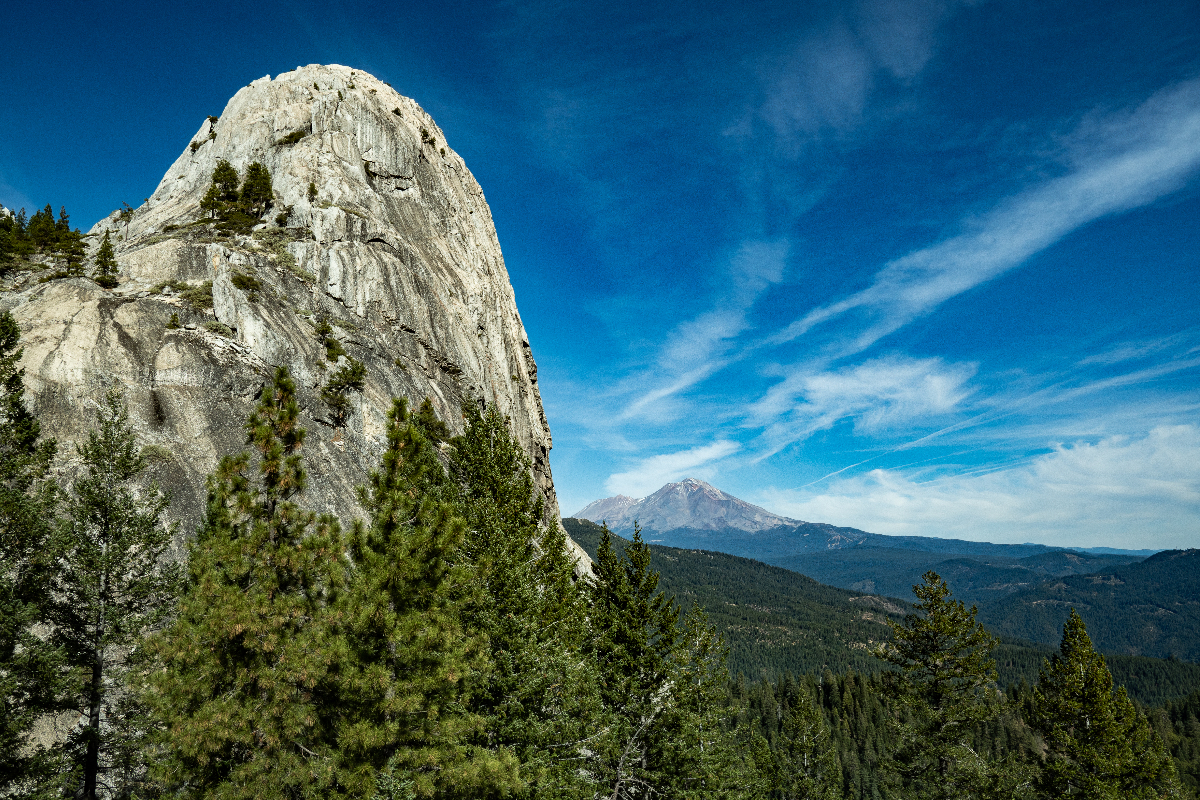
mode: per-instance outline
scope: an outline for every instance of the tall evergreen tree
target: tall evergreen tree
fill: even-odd
[[[891,623],[893,640],[877,649],[875,655],[899,668],[887,688],[903,712],[898,745],[890,766],[906,797],[956,799],[981,796],[995,768],[971,747],[972,728],[979,722],[996,717],[998,710],[995,663],[990,654],[996,641],[976,620],[976,610],[950,598],[951,593],[944,580],[932,571],[923,574],[923,582],[912,589],[919,601],[903,623]]]
[[[223,209],[224,205],[220,196],[220,191],[215,182],[212,182],[200,202],[200,208],[209,215],[209,219],[215,219]]]
[[[109,289],[115,288],[118,282],[116,277],[118,265],[115,258],[114,249],[111,243],[109,231],[106,229],[95,259],[95,273],[94,278],[97,284]]]
[[[255,161],[248,166],[239,194],[239,200],[242,207],[247,213],[260,217],[272,203],[274,195],[270,173],[261,162]]]
[[[62,683],[63,653],[33,631],[48,620],[52,563],[48,553],[59,496],[47,473],[56,448],[54,440],[40,440],[40,425],[24,406],[23,370],[18,367],[21,354],[18,325],[9,312],[0,312],[0,796],[33,797],[46,788],[54,769],[54,752],[31,742],[32,727],[39,714],[57,710]]]
[[[465,412],[467,423],[463,436],[452,438],[449,465],[457,505],[467,524],[461,553],[472,566],[479,591],[469,598],[463,609],[464,624],[488,637],[490,663],[488,680],[474,695],[470,706],[486,720],[486,737],[480,743],[492,749],[509,748],[516,752],[522,763],[522,777],[534,797],[586,791],[587,782],[578,769],[579,750],[593,728],[599,708],[595,674],[581,654],[586,612],[582,594],[574,579],[574,565],[567,552],[565,535],[558,525],[544,523],[542,497],[533,484],[531,461],[511,433],[507,421],[493,405],[483,412],[471,405]],[[416,417],[434,438],[445,435],[445,427],[435,417],[427,400]]]
[[[1044,663],[1034,692],[1032,725],[1043,735],[1048,752],[1038,784],[1039,795],[1048,798],[1081,797],[1098,800],[1169,798],[1182,796],[1173,761],[1146,718],[1128,698],[1123,687],[1113,691],[1113,679],[1102,656],[1093,647],[1081,617],[1073,609],[1065,627],[1059,653]]]
[[[644,797],[659,791],[670,778],[663,773],[663,765],[650,760],[650,750],[661,715],[668,706],[672,668],[671,660],[678,640],[679,611],[672,600],[657,591],[658,573],[650,569],[650,552],[636,524],[632,540],[621,555],[614,550],[611,534],[605,525],[594,565],[596,578],[590,589],[592,627],[586,650],[597,665],[601,682],[601,695],[606,714],[604,734],[588,747],[594,755],[592,768],[603,795],[616,800]]]
[[[737,753],[746,732],[729,725],[727,648],[698,604],[694,604],[685,615],[670,660],[670,676],[653,701],[657,706],[658,718],[647,730],[646,764],[654,775],[653,782],[658,793],[665,797],[694,800],[753,796],[750,791],[756,782],[756,764]]]
[[[158,779],[181,795],[220,798],[338,797],[354,784],[340,771],[336,745],[340,708],[336,672],[346,657],[337,601],[344,567],[342,539],[335,520],[304,511],[293,501],[307,483],[299,451],[304,441],[293,381],[285,368],[279,367],[244,427],[258,457],[256,481],[248,452],[225,457],[209,480],[206,516],[189,553],[187,582],[174,623],[152,642],[162,668],[155,672],[146,698],[165,727],[164,754],[159,762]]]
[[[445,498],[446,476],[437,456],[402,400],[395,400],[388,419],[388,447],[380,466],[360,492],[360,500],[371,515],[370,525],[356,524],[349,543],[353,567],[346,603],[351,656],[343,673],[342,691],[346,720],[338,735],[343,759],[357,768],[358,786],[398,796],[472,798],[507,795],[517,787],[517,765],[510,751],[476,745],[485,720],[471,709],[471,692],[478,691],[486,664],[486,638],[462,627],[462,607],[476,589],[472,574],[459,557],[465,525]]]
[[[35,248],[40,251],[48,249],[56,242],[56,230],[54,216],[51,205],[47,204],[42,210],[35,213],[28,223],[27,232]]]
[[[60,206],[60,210],[58,218],[55,224],[55,238],[59,248],[72,232],[70,224],[69,214],[65,211],[65,206]]]
[[[67,745],[78,782],[77,795],[88,800],[120,793],[128,788],[113,768],[113,752],[125,746],[127,738],[137,734],[121,725],[121,688],[128,670],[126,654],[169,611],[176,587],[176,567],[163,559],[172,534],[161,518],[169,502],[155,485],[141,486],[138,481],[146,463],[137,446],[119,390],[109,390],[99,410],[99,425],[77,449],[86,472],[73,486],[67,508],[68,517],[55,548],[56,565],[52,583],[52,640],[63,647],[70,664],[81,669],[79,685],[72,694],[82,722]]]
[[[226,159],[220,159],[214,170],[212,177],[212,185],[216,190],[218,199],[224,203],[233,204],[239,200],[239,179],[237,171]]]

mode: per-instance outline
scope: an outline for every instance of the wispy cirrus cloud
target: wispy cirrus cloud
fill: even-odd
[[[964,232],[885,264],[867,288],[811,311],[773,335],[747,345],[742,357],[821,333],[820,344],[806,360],[781,368],[784,377],[751,406],[750,423],[763,427],[764,455],[769,455],[842,419],[887,418],[893,407],[887,395],[889,379],[898,377],[894,368],[872,377],[883,381],[872,412],[863,411],[862,401],[871,401],[842,378],[859,367],[832,367],[860,355],[885,337],[933,311],[948,300],[1022,265],[1032,256],[1081,227],[1103,217],[1142,206],[1174,191],[1200,169],[1200,79],[1162,90],[1133,110],[1104,115],[1091,114],[1067,137],[1069,171],[1001,202],[991,211],[962,223]],[[1195,366],[1186,358],[1055,390],[1056,401],[1141,381]],[[1160,346],[1146,341],[1088,359],[1095,363],[1137,358]],[[815,405],[807,398],[821,382],[847,390],[844,403],[825,401]]]
[[[1081,366],[1094,365],[1111,365],[1131,361],[1144,359],[1158,355],[1190,339],[1185,333],[1172,336],[1121,342],[1111,345],[1100,352],[1084,357],[1077,363]]]
[[[742,243],[731,260],[727,273],[727,289],[721,293],[713,308],[676,326],[668,335],[658,352],[654,369],[633,375],[626,383],[632,397],[625,406],[620,419],[671,414],[664,402],[681,392],[713,375],[729,363],[729,357],[740,335],[749,329],[748,313],[763,292],[783,278],[790,246],[786,239],[772,240],[749,240]]]
[[[839,369],[792,373],[750,409],[750,424],[764,427],[759,458],[773,454],[786,445],[845,420],[852,420],[858,433],[877,433],[889,428],[937,419],[959,410],[962,402],[973,392],[967,383],[977,370],[974,364],[948,364],[937,358],[915,359],[899,356],[890,356]]]
[[[776,333],[747,340],[749,309],[773,280],[758,280],[732,302],[679,325],[661,350],[649,387],[626,406],[622,419],[639,416],[658,403],[672,398],[674,416],[685,410],[680,395],[734,363],[813,334],[824,325],[821,343],[806,360],[779,368],[783,377],[748,406],[743,429],[760,430],[752,446],[758,461],[841,421],[851,421],[857,434],[874,435],[893,425],[925,427],[961,413],[978,422],[954,421],[946,431],[990,423],[1003,416],[1049,405],[1063,405],[1090,395],[1152,380],[1196,366],[1196,358],[1178,357],[1120,374],[1049,383],[1016,395],[1009,391],[965,407],[976,365],[896,356],[846,364],[888,335],[937,309],[943,302],[1024,264],[1030,257],[1075,230],[1105,216],[1143,206],[1178,189],[1200,169],[1200,79],[1164,89],[1134,109],[1107,115],[1091,114],[1064,139],[1067,166],[1061,174],[999,203],[990,211],[961,223],[963,232],[886,264],[866,289],[813,310]],[[1080,366],[1135,360],[1171,345],[1142,341],[1085,359]]]
[[[858,354],[889,334],[936,309],[947,300],[1007,272],[1075,230],[1102,217],[1140,207],[1174,191],[1200,168],[1200,80],[1192,80],[1160,91],[1136,109],[1107,117],[1092,114],[1074,135],[1067,137],[1069,159],[1075,169],[998,204],[992,211],[962,224],[962,233],[887,263],[867,289],[809,312],[770,339],[770,344],[781,344],[804,336],[820,326],[838,319],[844,327],[827,350],[830,357],[841,358]]]
[[[640,497],[647,496],[665,484],[689,475],[710,480],[715,473],[715,464],[739,450],[740,444],[727,440],[721,440],[711,444],[678,452],[657,455],[642,460],[633,468],[627,471],[611,475],[604,484],[609,493]]]
[[[1009,542],[1035,541],[1068,546],[1103,544],[1120,547],[1193,547],[1200,543],[1200,426],[1160,426],[1139,437],[1113,436],[1097,441],[1058,445],[1050,452],[1010,466],[977,474],[960,473],[929,479],[922,470],[873,470],[866,475],[837,480],[820,493],[770,490],[752,499],[778,513],[802,519],[820,520],[895,535],[921,535]]]

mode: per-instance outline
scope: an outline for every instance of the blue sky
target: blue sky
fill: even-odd
[[[781,514],[881,532],[1124,547],[1200,546],[1200,8],[1195,1],[1142,3],[864,0],[838,3],[199,3],[179,12],[173,4],[29,4],[5,11],[5,47],[0,49],[0,203],[10,207],[64,204],[83,228],[121,204],[146,198],[205,117],[252,79],[311,63],[340,63],[371,72],[424,105],[478,178],[489,201],[536,359],[555,445],[551,460],[565,513],[610,494],[646,495],[667,481],[693,475]]]

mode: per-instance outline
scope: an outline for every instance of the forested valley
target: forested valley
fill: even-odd
[[[732,674],[715,591],[661,587],[653,550],[636,533],[625,543],[600,528],[592,575],[578,576],[561,528],[546,524],[527,458],[495,407],[467,411],[464,434],[453,437],[427,401],[414,410],[399,398],[391,405],[384,456],[358,495],[366,517],[349,525],[305,507],[305,441],[292,377],[281,367],[266,382],[245,427],[246,451],[225,457],[208,479],[206,513],[181,562],[170,551],[177,532],[165,523],[169,500],[150,478],[147,455],[136,445],[120,389],[109,391],[77,452],[78,474],[60,485],[50,468],[56,449],[25,405],[19,329],[6,312],[0,326],[0,797],[411,798],[1157,798],[1193,796],[1200,767],[1200,693],[1149,708],[1129,698],[1073,613],[1060,644],[1028,680],[1004,682],[996,666],[1003,647],[932,571],[916,587],[913,613],[878,608],[877,639],[843,662],[802,654],[828,645],[797,640],[793,667],[747,677],[746,663]]]

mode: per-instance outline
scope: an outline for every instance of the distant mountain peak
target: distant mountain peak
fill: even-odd
[[[701,480],[685,477],[680,481],[667,484],[646,498],[636,499],[621,495],[595,501],[571,516],[596,522],[605,522],[615,531],[628,531],[636,520],[646,531],[667,531],[685,528],[696,530],[737,530],[753,532],[803,523],[773,513],[744,501]]]

